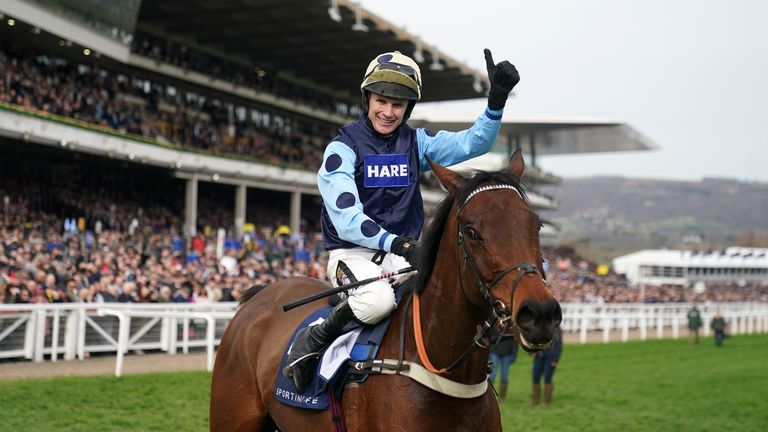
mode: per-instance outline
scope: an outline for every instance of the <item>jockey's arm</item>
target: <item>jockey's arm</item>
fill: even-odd
[[[451,166],[484,154],[488,152],[494,144],[500,128],[503,109],[493,110],[488,108],[478,117],[471,128],[459,132],[441,131],[431,133],[422,128],[416,129],[421,163],[420,171],[425,172],[431,169],[424,156],[428,157],[434,162],[446,167]]]

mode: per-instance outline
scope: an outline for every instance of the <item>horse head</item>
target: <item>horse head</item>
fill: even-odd
[[[443,250],[453,250],[453,260],[461,292],[468,302],[487,316],[494,316],[497,328],[502,331],[512,331],[519,344],[528,352],[544,349],[552,342],[555,329],[563,319],[560,305],[552,296],[546,284],[539,242],[540,219],[530,208],[521,183],[524,166],[522,154],[518,148],[511,158],[507,169],[496,173],[481,172],[468,179],[435,163],[430,162],[435,175],[453,198],[446,200],[442,234]],[[441,252],[434,250],[433,256]],[[445,266],[439,271],[447,271]]]

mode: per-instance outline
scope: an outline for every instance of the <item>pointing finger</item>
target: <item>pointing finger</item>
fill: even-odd
[[[487,67],[489,70],[496,66],[493,60],[491,51],[488,48],[484,49],[484,53]]]

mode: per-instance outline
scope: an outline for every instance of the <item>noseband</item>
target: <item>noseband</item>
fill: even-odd
[[[456,213],[457,229],[457,242],[464,256],[464,261],[468,263],[483,297],[490,306],[493,315],[492,323],[486,322],[485,326],[488,330],[493,327],[499,332],[503,332],[510,324],[514,325],[514,320],[511,314],[511,308],[514,303],[514,296],[517,288],[525,275],[532,274],[538,274],[538,268],[530,262],[525,262],[513,265],[503,270],[494,276],[490,282],[486,282],[479,270],[467,247],[459,217],[460,212],[471,198],[480,193],[486,191],[508,189],[513,191],[523,198],[518,189],[511,185],[505,184],[498,184],[479,187],[469,194],[465,200],[459,206]],[[509,307],[502,301],[491,297],[491,289],[507,275],[515,270],[519,271],[512,285],[512,293]],[[457,255],[457,266],[460,274],[461,270],[459,260]],[[463,280],[460,276],[459,282],[463,292]]]

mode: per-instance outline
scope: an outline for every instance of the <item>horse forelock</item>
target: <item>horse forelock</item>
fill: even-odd
[[[448,217],[455,204],[465,202],[470,195],[482,185],[491,184],[501,184],[513,186],[520,194],[523,200],[527,203],[527,196],[522,184],[512,175],[506,171],[493,172],[479,171],[466,181],[455,194],[446,196],[440,203],[434,213],[433,220],[426,229],[422,241],[424,251],[423,260],[417,281],[414,287],[417,293],[421,293],[430,277],[436,260],[440,242],[448,222]]]

